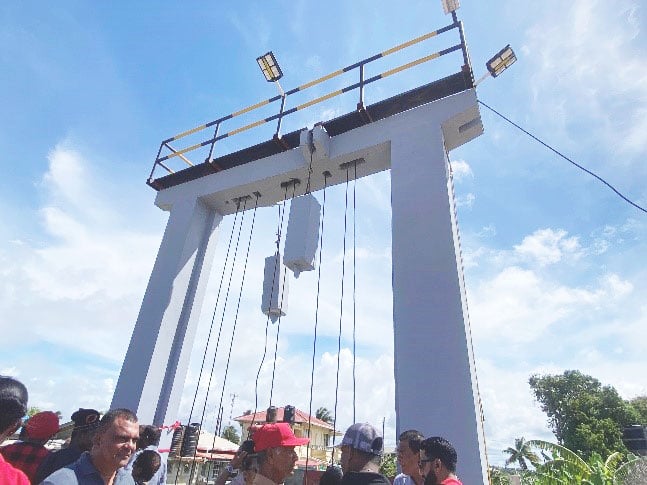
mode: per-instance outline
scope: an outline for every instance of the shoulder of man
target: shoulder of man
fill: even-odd
[[[343,485],[391,485],[391,482],[384,476],[378,473],[370,472],[348,472],[343,475],[342,482]]]
[[[45,478],[41,483],[41,485],[70,485],[74,484],[79,483],[75,470],[71,468],[66,467],[58,470],[54,472],[50,475]]]
[[[43,460],[38,469],[36,476],[36,483],[39,483],[54,472],[62,468],[75,462],[80,456],[82,452],[75,448],[69,447],[51,453]]]
[[[44,479],[42,484],[47,485],[68,485],[77,483],[88,484],[92,483],[98,479],[103,483],[96,469],[91,463],[88,452],[84,452],[77,460],[56,471]]]
[[[406,485],[410,483],[411,479],[407,474],[401,473],[397,475],[396,476],[393,481],[393,485]]]

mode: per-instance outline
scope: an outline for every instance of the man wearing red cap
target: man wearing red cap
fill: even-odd
[[[287,477],[291,475],[298,457],[295,451],[296,446],[304,445],[309,442],[309,438],[300,438],[295,436],[289,424],[285,422],[268,423],[253,429],[254,454],[258,463],[258,470],[253,481],[253,485],[273,485],[282,484]],[[239,474],[233,481],[231,485],[243,485],[245,481],[243,474]]]
[[[45,411],[33,415],[22,428],[20,435],[21,441],[0,448],[0,451],[5,459],[15,467],[23,471],[32,482],[35,482],[35,478],[37,470],[42,461],[47,457],[50,452],[44,445],[50,439],[59,431],[59,419],[56,413],[49,411]]]

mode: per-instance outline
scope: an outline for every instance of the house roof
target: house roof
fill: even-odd
[[[197,451],[205,453],[223,453],[228,455],[235,453],[238,449],[239,445],[236,444],[221,437],[215,435],[204,430],[201,430],[200,433],[197,446]]]
[[[308,414],[308,413],[295,408],[295,413],[294,420],[295,424],[308,424],[309,420],[312,425],[327,429],[333,431],[333,425]],[[242,424],[252,422],[261,424],[266,421],[266,411],[258,411],[255,413],[250,413],[234,418],[234,420]],[[284,407],[277,407],[277,421],[282,421],[284,414]]]
[[[298,460],[295,464],[296,467],[303,468],[310,468],[317,469],[321,467],[326,465],[327,462],[313,457],[309,457],[308,459],[302,458]]]

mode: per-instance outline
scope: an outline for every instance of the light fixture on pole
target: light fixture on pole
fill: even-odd
[[[489,76],[495,78],[513,64],[517,59],[513,49],[508,44],[490,59],[486,64],[487,72],[480,79],[476,81],[474,85],[477,85]]]
[[[442,4],[443,8],[445,14],[449,14],[452,13],[460,7],[460,1],[458,0],[442,0]]]
[[[274,82],[279,90],[280,93],[283,97],[284,92],[278,81],[283,75],[282,71],[272,51],[270,51],[256,59],[259,66],[265,77],[268,82]]]

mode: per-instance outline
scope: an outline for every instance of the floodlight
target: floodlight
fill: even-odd
[[[452,13],[460,7],[460,1],[458,0],[441,0],[444,12],[446,14]]]
[[[509,44],[505,47],[489,60],[486,64],[487,69],[492,77],[496,77],[513,64],[517,60],[516,56]]]
[[[283,75],[281,70],[272,51],[270,51],[265,54],[257,58],[257,62],[263,73],[265,77],[268,82],[277,82]]]

